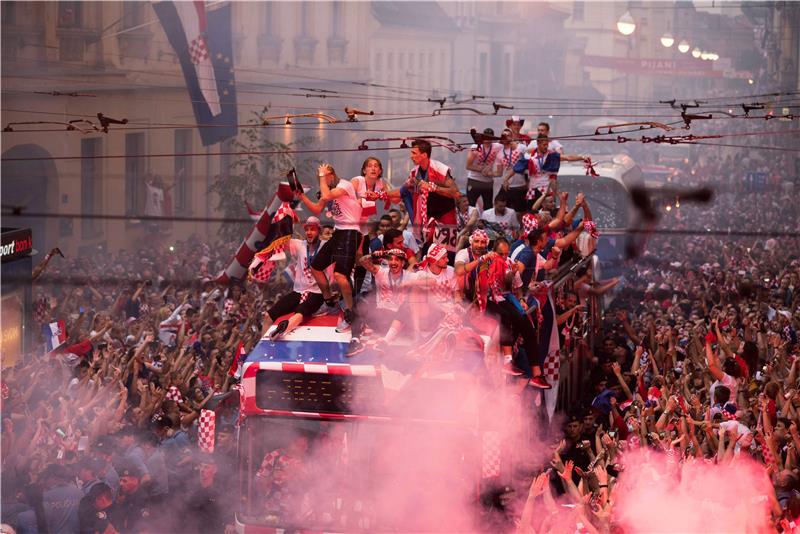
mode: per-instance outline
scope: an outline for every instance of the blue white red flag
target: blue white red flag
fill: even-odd
[[[46,341],[47,351],[48,353],[58,348],[66,342],[67,336],[64,321],[57,321],[43,325],[43,334]]]
[[[181,65],[203,145],[207,146],[224,140],[236,135],[238,120],[232,46],[231,21],[231,7],[228,3],[212,11],[206,10],[206,3],[202,1],[184,2],[163,1],[153,4],[154,9],[162,24],[166,35],[176,54]]]

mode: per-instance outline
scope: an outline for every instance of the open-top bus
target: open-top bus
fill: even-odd
[[[501,474],[498,413],[485,413],[485,398],[481,398],[486,337],[473,336],[465,341],[454,333],[434,355],[409,354],[406,347],[380,354],[370,349],[348,360],[345,355],[351,334],[335,332],[336,315],[324,315],[313,318],[280,340],[261,339],[248,356],[243,369],[238,446],[241,501],[236,513],[238,531],[249,533],[291,530],[337,532],[348,531],[449,531],[470,529],[474,527],[479,494]]]

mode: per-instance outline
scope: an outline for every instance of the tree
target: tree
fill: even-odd
[[[239,220],[247,216],[245,201],[255,209],[262,210],[275,193],[279,182],[284,179],[286,172],[294,166],[299,176],[315,175],[316,166],[321,162],[313,158],[296,158],[290,151],[310,145],[316,138],[307,136],[291,143],[279,143],[268,140],[263,135],[264,129],[259,126],[264,125],[268,110],[266,106],[261,112],[253,112],[254,118],[247,122],[253,126],[242,129],[237,137],[229,145],[229,150],[237,153],[229,167],[220,175],[216,177],[209,190],[218,194],[217,210],[227,219]],[[240,240],[246,231],[241,223],[235,222],[225,223],[220,226],[219,233],[226,239],[234,241]]]

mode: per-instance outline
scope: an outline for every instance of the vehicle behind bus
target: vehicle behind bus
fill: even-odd
[[[612,157],[603,157],[594,163],[599,177],[587,176],[582,164],[562,163],[558,177],[558,191],[568,192],[572,200],[580,191],[586,196],[594,219],[600,233],[596,254],[600,263],[603,278],[609,278],[621,274],[622,263],[625,257],[625,244],[629,228],[633,222],[634,210],[630,200],[629,189],[634,186],[643,184],[642,171],[628,155],[616,155]]]

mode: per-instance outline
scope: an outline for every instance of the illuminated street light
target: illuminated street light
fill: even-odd
[[[659,39],[663,47],[670,48],[674,43],[674,39],[672,35],[669,32],[665,34]]]
[[[719,55],[715,53],[710,53],[709,55],[709,59],[712,61],[716,61],[719,59]]]
[[[619,19],[617,23],[617,28],[620,33],[625,36],[631,35],[636,30],[636,25],[634,20],[629,11],[626,11]]]
[[[702,60],[706,61],[710,59],[710,53],[706,52],[707,51],[702,51],[700,57]]]
[[[750,78],[749,80],[748,78],[748,83],[749,85],[753,85],[754,84],[754,80]]]
[[[692,51],[691,53],[694,58],[700,58],[700,57],[702,53],[700,49],[695,47]]]
[[[679,52],[684,54],[686,53],[690,50],[690,46],[688,42],[686,40],[682,40],[678,45],[677,49],[678,48]]]

